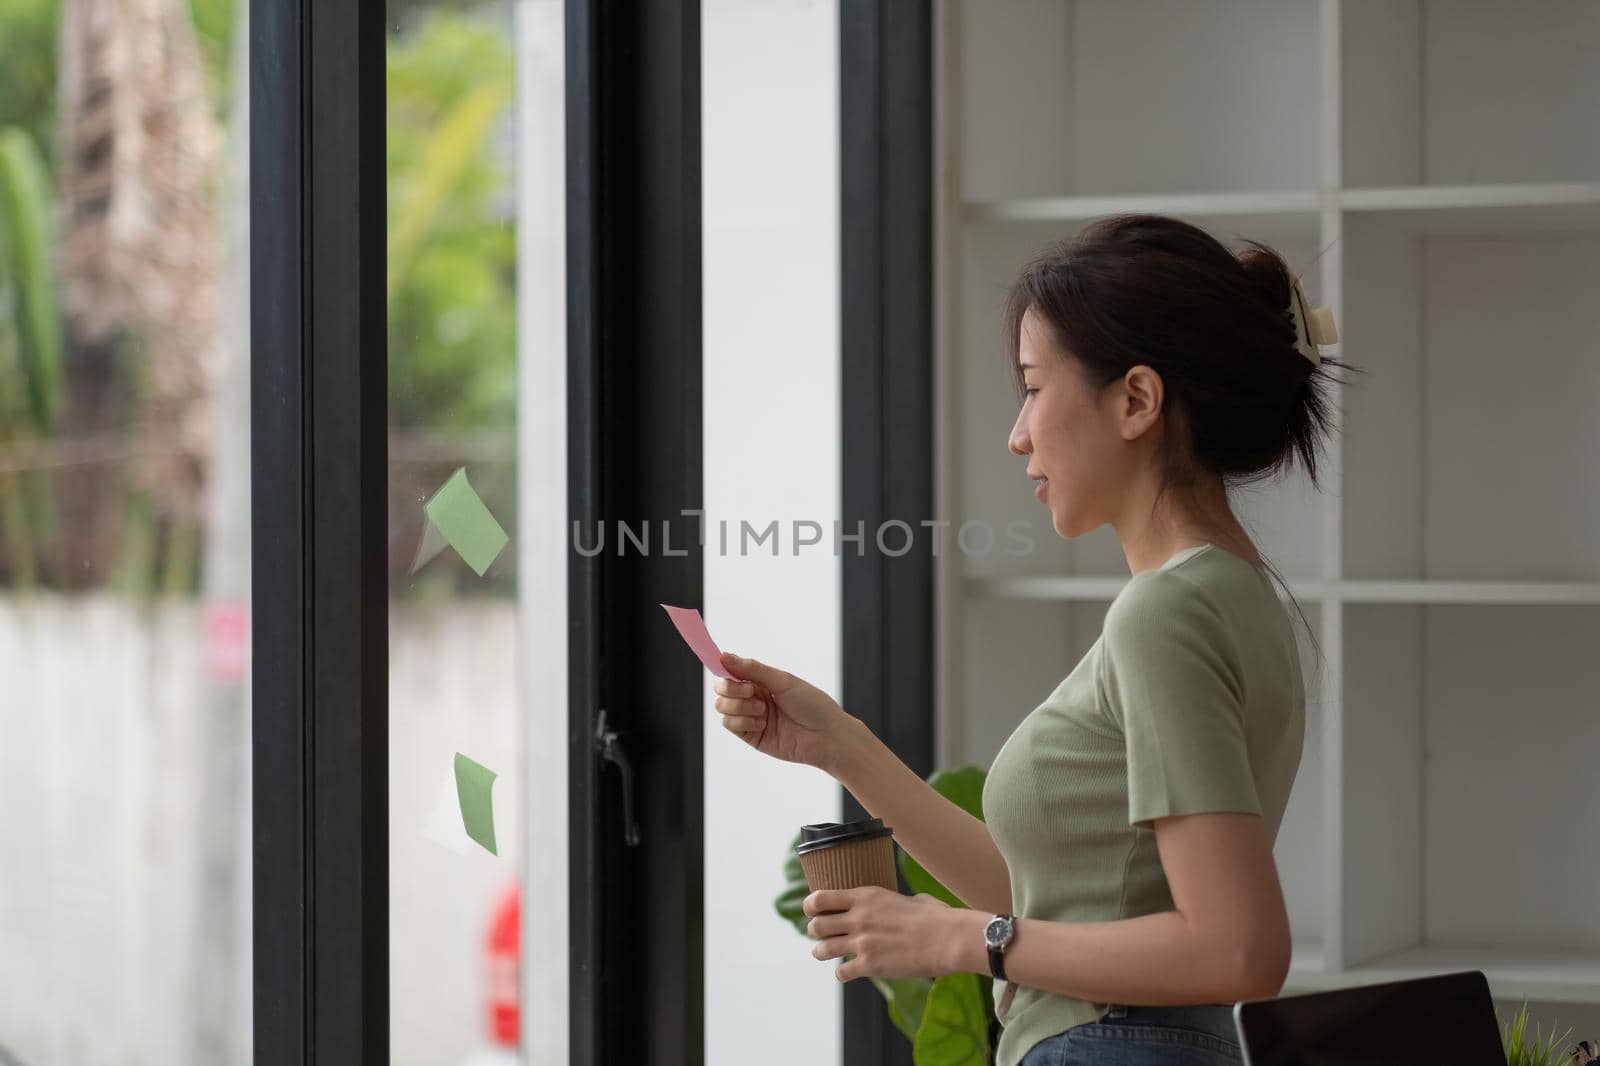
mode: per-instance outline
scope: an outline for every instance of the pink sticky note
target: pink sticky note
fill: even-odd
[[[714,675],[724,678],[732,677],[721,664],[719,650],[712,639],[698,610],[661,604],[682,637],[696,655]]]

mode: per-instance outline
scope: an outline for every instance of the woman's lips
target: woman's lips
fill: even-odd
[[[1043,500],[1048,483],[1048,479],[1041,479],[1036,486],[1035,492],[1036,498]]]

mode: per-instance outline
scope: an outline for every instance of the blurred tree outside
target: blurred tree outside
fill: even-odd
[[[55,241],[52,202],[47,168],[28,131],[20,126],[0,127],[0,446],[16,454],[28,449],[51,431],[60,391],[62,348],[52,253]],[[0,465],[0,557],[8,558],[15,585],[30,592],[38,582],[40,543],[48,537],[48,509],[37,473],[14,461]]]
[[[388,74],[389,259],[391,399],[390,424],[396,428],[452,430],[510,429],[515,411],[515,242],[510,159],[491,140],[509,122],[514,70],[508,44],[495,26],[452,15],[433,15],[422,22],[411,38],[390,43]]]
[[[248,624],[250,586],[249,384],[247,0],[7,0],[0,4],[0,596],[27,597],[37,590],[106,593],[135,605],[155,595],[197,600],[187,640]],[[459,465],[508,531],[515,516],[516,302],[510,5],[407,1],[389,7],[387,55],[391,590],[397,596],[515,595],[512,549],[481,580],[449,552],[412,578],[406,574],[421,529],[422,501]],[[192,944],[172,957],[167,975],[186,989],[189,1062],[248,1062],[247,924],[235,923],[248,884],[249,696],[243,665],[219,669],[210,660],[202,676],[163,676],[162,687],[196,692],[193,722],[142,722],[148,749],[191,752],[192,761],[166,767],[193,788],[193,806],[172,813],[194,850]],[[133,206],[133,230],[107,224],[116,204]],[[192,745],[166,747],[175,730],[192,730]]]
[[[391,586],[397,594],[430,597],[463,594],[515,595],[513,547],[480,580],[448,551],[413,578],[405,573],[423,530],[422,502],[459,466],[467,465],[473,486],[509,531],[515,513],[516,261],[512,141],[513,60],[505,7],[489,5],[482,14],[410,4],[401,11],[402,34],[391,38],[388,50],[389,332],[391,460],[390,527]]]
[[[219,206],[223,133],[208,86],[197,34],[186,0],[62,0],[59,47],[56,175],[60,222],[57,259],[65,336],[65,391],[57,429],[74,448],[88,444],[108,450],[96,456],[70,455],[56,473],[58,583],[69,589],[90,589],[113,583],[130,592],[192,593],[196,587],[202,526],[209,504],[214,429],[211,403],[218,366],[234,353],[220,352]]]
[[[106,0],[11,0],[0,8],[0,129],[11,129],[10,145],[30,145],[56,198],[55,217],[72,220],[48,251],[48,286],[29,288],[15,272],[17,237],[0,228],[0,391],[20,388],[4,369],[19,362],[16,310],[46,290],[65,339],[64,397],[46,421],[23,421],[13,397],[0,395],[0,472],[17,485],[0,508],[0,588],[24,585],[192,595],[200,590],[205,535],[212,426],[229,426],[210,409],[217,362],[240,357],[226,337],[216,279],[221,248],[222,147],[243,112],[232,106],[246,73],[232,56],[245,5],[234,0],[143,0],[114,8],[148,14],[167,7],[189,15],[180,28],[151,16],[142,26],[178,64],[202,90],[180,98],[168,87],[118,67],[70,16]],[[414,579],[404,576],[420,529],[420,503],[460,464],[504,525],[515,515],[515,242],[511,107],[514,79],[507,5],[407,0],[389,5],[388,108],[391,483],[391,573],[396,594],[511,593],[515,574],[501,562],[481,581],[458,566],[433,564]],[[145,91],[166,108],[176,151],[153,159],[145,181],[178,179],[185,241],[162,243],[165,263],[147,263],[106,243],[80,216],[96,208],[101,125],[89,87],[97,73],[112,92]],[[151,291],[168,307],[201,316],[188,337],[174,335],[163,315],[136,312]],[[191,143],[208,120],[216,136],[198,152]],[[76,131],[80,144],[65,166],[59,158]]]
[[[111,583],[116,570],[126,591],[148,591],[155,573],[165,574],[168,591],[193,591],[210,451],[209,379],[217,357],[217,191],[220,138],[216,96],[229,64],[214,49],[208,66],[185,0],[20,0],[0,10],[0,110],[3,119],[5,225],[0,228],[0,302],[5,366],[0,366],[0,430],[3,518],[0,522],[0,584],[86,589]],[[196,0],[213,25],[227,25],[229,0]],[[25,418],[16,392],[29,395]]]
[[[15,126],[25,131],[53,169],[56,102],[56,55],[60,0],[7,0],[0,8],[0,127]]]

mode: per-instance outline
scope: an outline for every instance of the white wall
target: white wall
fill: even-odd
[[[706,580],[705,620],[721,647],[783,667],[837,695],[840,677],[839,558],[832,552],[832,523],[839,518],[838,157],[838,10],[833,0],[705,0],[702,6]],[[740,1066],[751,1061],[812,1066],[840,1061],[841,988],[829,963],[811,958],[809,942],[773,912],[786,848],[800,825],[840,818],[838,786],[822,773],[759,756],[719,725],[706,675],[706,1062],[712,1066]],[[780,522],[780,554],[739,555],[739,520],[759,528]],[[810,519],[824,527],[824,542],[792,553],[791,522]],[[717,522],[729,522],[729,553],[722,555]]]
[[[0,702],[0,1045],[27,1063],[186,1064],[192,1062],[196,919],[200,872],[195,838],[202,773],[210,766],[237,773],[245,754],[200,751],[199,719],[204,693],[202,619],[195,606],[137,608],[105,596],[71,601],[42,595],[29,600],[0,600],[0,676],[6,679]]]
[[[207,750],[205,725],[216,683],[205,670],[205,616],[194,601],[144,605],[107,595],[69,599],[42,595],[28,601],[0,597],[0,940],[0,1046],[32,1066],[227,1066],[197,1049],[198,1026],[241,1018],[234,1062],[248,1062],[249,941],[234,944],[241,963],[231,986],[201,994],[198,947],[227,933],[199,905],[203,876],[199,844],[207,778],[248,771],[248,735],[233,750]],[[482,943],[495,899],[516,873],[519,854],[518,767],[505,765],[494,789],[499,857],[463,842],[449,777],[454,750],[495,754],[516,749],[513,677],[515,615],[509,602],[397,608],[390,619],[392,1060],[398,1066],[457,1065],[487,1045]],[[239,834],[234,932],[248,936],[249,837]],[[248,821],[248,791],[240,792],[240,823]],[[443,785],[444,806],[446,834],[435,821]]]

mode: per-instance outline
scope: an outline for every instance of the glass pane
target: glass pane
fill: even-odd
[[[840,690],[840,554],[834,534],[840,519],[838,4],[830,0],[753,4],[740,0],[702,0],[704,360],[705,619],[720,647],[791,671],[838,697]],[[762,756],[721,726],[708,672],[705,693],[705,1028],[708,1066],[761,1062],[810,1066],[840,1062],[842,999],[834,962],[811,957],[814,942],[777,914],[773,902],[785,886],[785,859],[801,825],[840,820],[840,789],[824,772]],[[743,521],[758,534],[776,522],[777,550],[742,537]]]
[[[0,1062],[44,1065],[249,1063],[251,1054],[249,330],[246,9],[242,0],[154,0],[141,4],[9,0],[0,6],[0,680]]]
[[[565,1061],[565,561],[559,541],[565,508],[565,388],[563,79],[561,0],[486,3],[388,0],[388,144],[391,967],[392,1061],[401,1066]],[[558,840],[530,837],[525,810],[561,832]],[[521,950],[525,914],[529,940],[542,946],[526,975]],[[538,870],[523,899],[524,867]],[[529,853],[560,857],[530,865]]]

